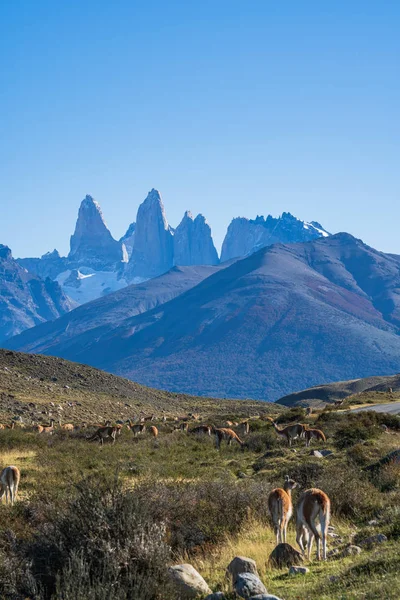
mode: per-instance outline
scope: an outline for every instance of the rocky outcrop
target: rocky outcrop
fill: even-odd
[[[75,305],[64,294],[58,283],[48,278],[44,280],[30,273],[13,259],[10,248],[0,244],[0,341],[17,334],[26,329],[49,320],[55,319],[72,309]]]
[[[152,189],[145,200],[139,207],[137,215],[133,248],[132,253],[127,269],[127,276],[131,281],[137,278],[144,279],[152,278],[162,274],[169,270],[173,265],[173,236],[167,221],[164,208],[160,194],[157,190]]]
[[[48,252],[39,258],[28,258],[16,259],[19,264],[31,273],[42,278],[50,277],[51,279],[55,279],[57,275],[67,268],[67,261],[66,257],[61,257],[58,251],[55,248],[52,252]]]
[[[125,246],[128,258],[130,258],[132,254],[133,247],[135,235],[136,222],[132,222],[129,226],[125,234],[121,237],[119,241]]]
[[[68,258],[71,265],[76,266],[83,265],[98,269],[105,270],[112,268],[123,260],[123,252],[122,243],[114,239],[111,234],[106,225],[99,205],[91,196],[87,195],[80,205],[77,221],[74,234],[70,237],[70,251]]]
[[[215,265],[219,263],[218,255],[213,242],[211,233],[211,229],[203,215],[199,214],[194,220],[190,211],[187,211],[174,233],[174,263],[181,266],[200,265]]]
[[[258,216],[253,221],[246,218],[237,218],[233,219],[228,228],[227,233],[223,242],[221,254],[221,262],[235,258],[247,256],[264,247],[277,243],[293,243],[309,241],[322,237],[327,237],[329,234],[325,231],[321,225],[314,221],[309,223],[300,220],[289,213],[284,213],[278,218],[273,218],[270,214],[266,219],[262,216]]]

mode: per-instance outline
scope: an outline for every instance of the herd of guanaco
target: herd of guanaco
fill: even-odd
[[[326,559],[327,535],[330,517],[330,500],[323,490],[313,488],[303,492],[298,500],[296,508],[296,540],[302,552],[310,559],[313,541],[316,540],[317,548],[317,560],[321,559],[321,541],[322,543],[322,559]],[[298,486],[295,481],[286,476],[283,487],[273,489],[268,498],[268,506],[271,517],[277,544],[286,542],[288,525],[293,514],[292,491]],[[249,419],[239,423],[226,420],[225,427],[216,427],[209,425],[199,425],[189,428],[189,419],[184,418],[180,424],[174,426],[172,430],[180,430],[189,434],[215,436],[215,445],[218,450],[224,440],[229,446],[234,441],[241,446],[245,444],[238,433],[243,437],[249,433],[250,429]],[[265,417],[272,425],[277,435],[285,439],[290,447],[294,440],[304,438],[307,448],[313,439],[326,442],[325,434],[321,430],[312,428],[305,424],[297,423],[280,428],[272,418]],[[6,503],[13,505],[18,491],[20,472],[16,466],[7,466],[0,474],[0,502],[5,495]],[[102,446],[108,438],[114,444],[123,427],[122,422],[112,426],[111,421],[106,421],[104,425],[98,425],[94,434],[86,438],[89,441],[97,440]],[[146,431],[156,439],[160,430],[154,425],[149,424],[156,419],[152,416],[140,418],[138,422],[127,420],[125,424],[135,438]],[[52,434],[55,430],[55,422],[53,418],[48,425],[35,425],[32,429],[40,434]],[[79,427],[71,423],[63,424],[59,422],[60,430],[69,431],[87,428],[85,424]],[[0,429],[15,428],[15,421],[9,425],[0,424]]]

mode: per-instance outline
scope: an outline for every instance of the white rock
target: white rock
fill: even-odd
[[[168,570],[171,580],[179,596],[183,600],[188,600],[211,593],[211,590],[203,578],[191,564],[182,564],[171,566]]]
[[[291,566],[289,569],[289,575],[296,575],[300,574],[304,575],[308,573],[309,571],[310,570],[306,567],[298,566]]]

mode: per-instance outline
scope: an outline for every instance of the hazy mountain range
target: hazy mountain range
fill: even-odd
[[[207,395],[275,400],[288,393],[324,382],[395,373],[400,369],[400,258],[373,249],[348,234],[324,235],[320,233],[316,240],[287,244],[277,243],[240,259],[219,266],[175,268],[159,278],[128,287],[73,311],[52,322],[31,329],[5,343],[12,349],[46,353],[90,364],[148,385],[176,391]]]

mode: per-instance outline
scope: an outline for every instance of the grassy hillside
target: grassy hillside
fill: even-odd
[[[180,600],[169,587],[166,571],[168,564],[188,562],[194,565],[214,590],[222,590],[233,600],[232,589],[225,576],[225,567],[236,554],[254,557],[267,590],[285,600],[318,599],[396,599],[400,597],[400,464],[394,462],[368,469],[400,446],[400,417],[372,413],[348,414],[327,410],[308,416],[299,407],[279,414],[280,425],[299,420],[323,429],[328,439],[323,447],[334,453],[325,459],[312,456],[301,440],[291,450],[276,435],[268,421],[250,418],[250,432],[243,447],[225,445],[217,452],[213,439],[173,430],[169,423],[156,422],[160,432],[157,441],[146,434],[134,439],[130,431],[124,429],[114,445],[87,441],[88,429],[69,434],[58,429],[53,435],[39,435],[26,429],[0,430],[0,465],[16,464],[21,470],[20,496],[14,507],[0,505],[0,598],[47,600],[96,600],[105,598],[145,600]],[[228,402],[174,395],[147,389],[91,369],[56,359],[1,353],[1,383],[12,387],[15,401],[39,406],[50,412],[52,397],[65,404],[79,395],[81,406],[75,406],[79,420],[88,413],[106,417],[99,407],[109,410],[113,419],[117,414],[108,405],[125,402],[140,407],[179,416],[193,406],[201,412],[201,421],[219,424],[234,415],[262,408],[270,411],[274,408],[256,403]],[[325,563],[305,562],[311,571],[304,577],[289,577],[286,569],[272,569],[266,562],[276,543],[267,512],[267,495],[272,488],[281,484],[287,473],[300,484],[293,501],[303,489],[316,485],[326,491],[332,500],[332,522],[337,537],[329,537],[328,550],[338,553]],[[350,542],[363,548],[360,556],[344,557],[340,555]],[[388,538],[381,544],[363,545],[364,540],[380,532]],[[289,529],[289,542],[296,545],[293,521]]]
[[[361,404],[369,398],[371,402],[375,399],[377,403],[385,403],[400,399],[400,374],[389,376],[376,376],[345,381],[336,382],[312,387],[284,396],[277,401],[284,406],[311,406],[322,407],[326,404],[333,403],[337,400],[347,399],[346,405],[356,403],[359,399]]]
[[[20,353],[0,349],[0,422],[20,415],[25,422],[48,421],[50,417],[67,422],[79,423],[83,421],[94,422],[104,419],[114,420],[132,418],[140,413],[170,416],[198,412],[205,417],[209,415],[229,415],[240,418],[258,414],[278,413],[283,408],[276,405],[257,401],[242,401],[213,399],[173,393],[145,387],[130,381],[93,368],[54,357]]]

